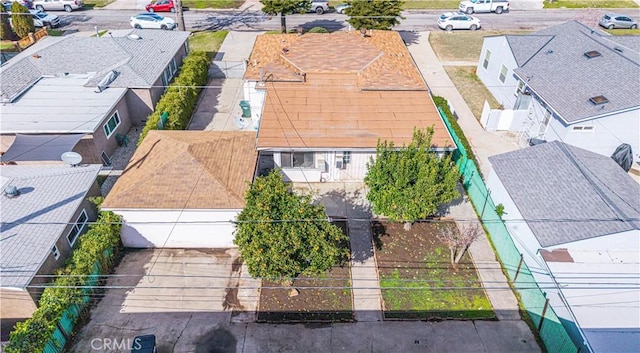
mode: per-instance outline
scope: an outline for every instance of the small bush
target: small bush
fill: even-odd
[[[200,90],[208,81],[209,58],[207,53],[202,51],[193,51],[185,58],[179,74],[158,102],[153,113],[149,116],[141,134],[138,144],[139,146],[147,134],[150,130],[158,129],[158,124],[160,117],[164,112],[168,112],[168,119],[164,126],[165,130],[182,130],[186,128],[195,107]]]
[[[329,33],[329,32],[326,28],[322,27],[314,27],[307,32],[309,33]]]

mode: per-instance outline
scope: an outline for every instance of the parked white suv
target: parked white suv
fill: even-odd
[[[69,12],[82,8],[84,4],[82,0],[34,0],[33,4],[35,8],[41,11],[48,11],[63,10]]]
[[[459,5],[459,11],[469,14],[484,12],[494,12],[497,14],[501,14],[505,11],[509,11],[509,5],[510,5],[508,0],[470,0],[466,1],[461,1]]]

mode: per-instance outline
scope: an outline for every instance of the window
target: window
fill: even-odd
[[[312,152],[281,152],[281,166],[284,168],[289,167],[289,168],[293,167],[306,168],[315,168],[314,153]]]
[[[483,64],[483,68],[487,69],[488,67],[489,61],[491,56],[491,52],[487,49],[485,53]]]
[[[524,91],[525,85],[524,81],[519,80],[517,84],[516,90],[514,94],[516,96],[521,95],[519,94],[524,94]]]
[[[503,65],[502,64],[499,76],[499,80],[503,83],[505,83],[506,78],[508,71],[507,67]]]
[[[574,126],[572,127],[572,131],[589,132],[594,130],[595,128],[595,126],[591,125],[585,125],[583,126]]]
[[[54,257],[56,260],[59,259],[60,255],[60,253],[56,245],[54,245],[52,249],[52,253]]]
[[[349,164],[351,160],[351,152],[349,151],[344,151],[343,154],[343,160],[344,164]]]
[[[170,64],[172,72],[172,74],[175,74],[177,71],[177,63],[175,59],[176,58],[173,58]]]
[[[118,112],[116,111],[109,119],[105,124],[103,127],[106,137],[109,138],[121,123]]]
[[[70,246],[73,246],[79,236],[83,231],[85,227],[88,220],[87,212],[83,209],[68,235],[67,236]]]

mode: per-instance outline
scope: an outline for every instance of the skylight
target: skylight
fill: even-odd
[[[601,56],[600,52],[596,51],[597,50],[594,50],[586,52],[583,54],[589,59]]]
[[[602,95],[598,95],[600,96],[595,96],[590,98],[589,101],[596,105],[599,105],[604,104],[609,102],[609,100],[605,97]]]

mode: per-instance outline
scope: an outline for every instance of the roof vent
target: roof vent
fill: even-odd
[[[128,38],[132,40],[139,40],[142,38],[139,35],[135,34],[132,34],[128,35]]]
[[[118,74],[119,73],[114,70],[112,70],[108,72],[98,84],[96,92],[99,93],[106,89],[109,85],[111,83],[117,78]]]
[[[597,50],[594,50],[586,52],[583,54],[589,59],[601,56],[600,52],[596,51]]]
[[[618,52],[622,53],[625,51],[620,47],[616,46],[615,45],[614,50]]]
[[[589,100],[590,102],[596,105],[599,105],[604,104],[609,102],[609,100],[605,97],[602,95],[598,95],[600,96],[596,96],[589,98]]]
[[[10,198],[14,198],[20,195],[20,193],[17,187],[15,186],[9,186],[3,190],[3,193],[5,197]]]

